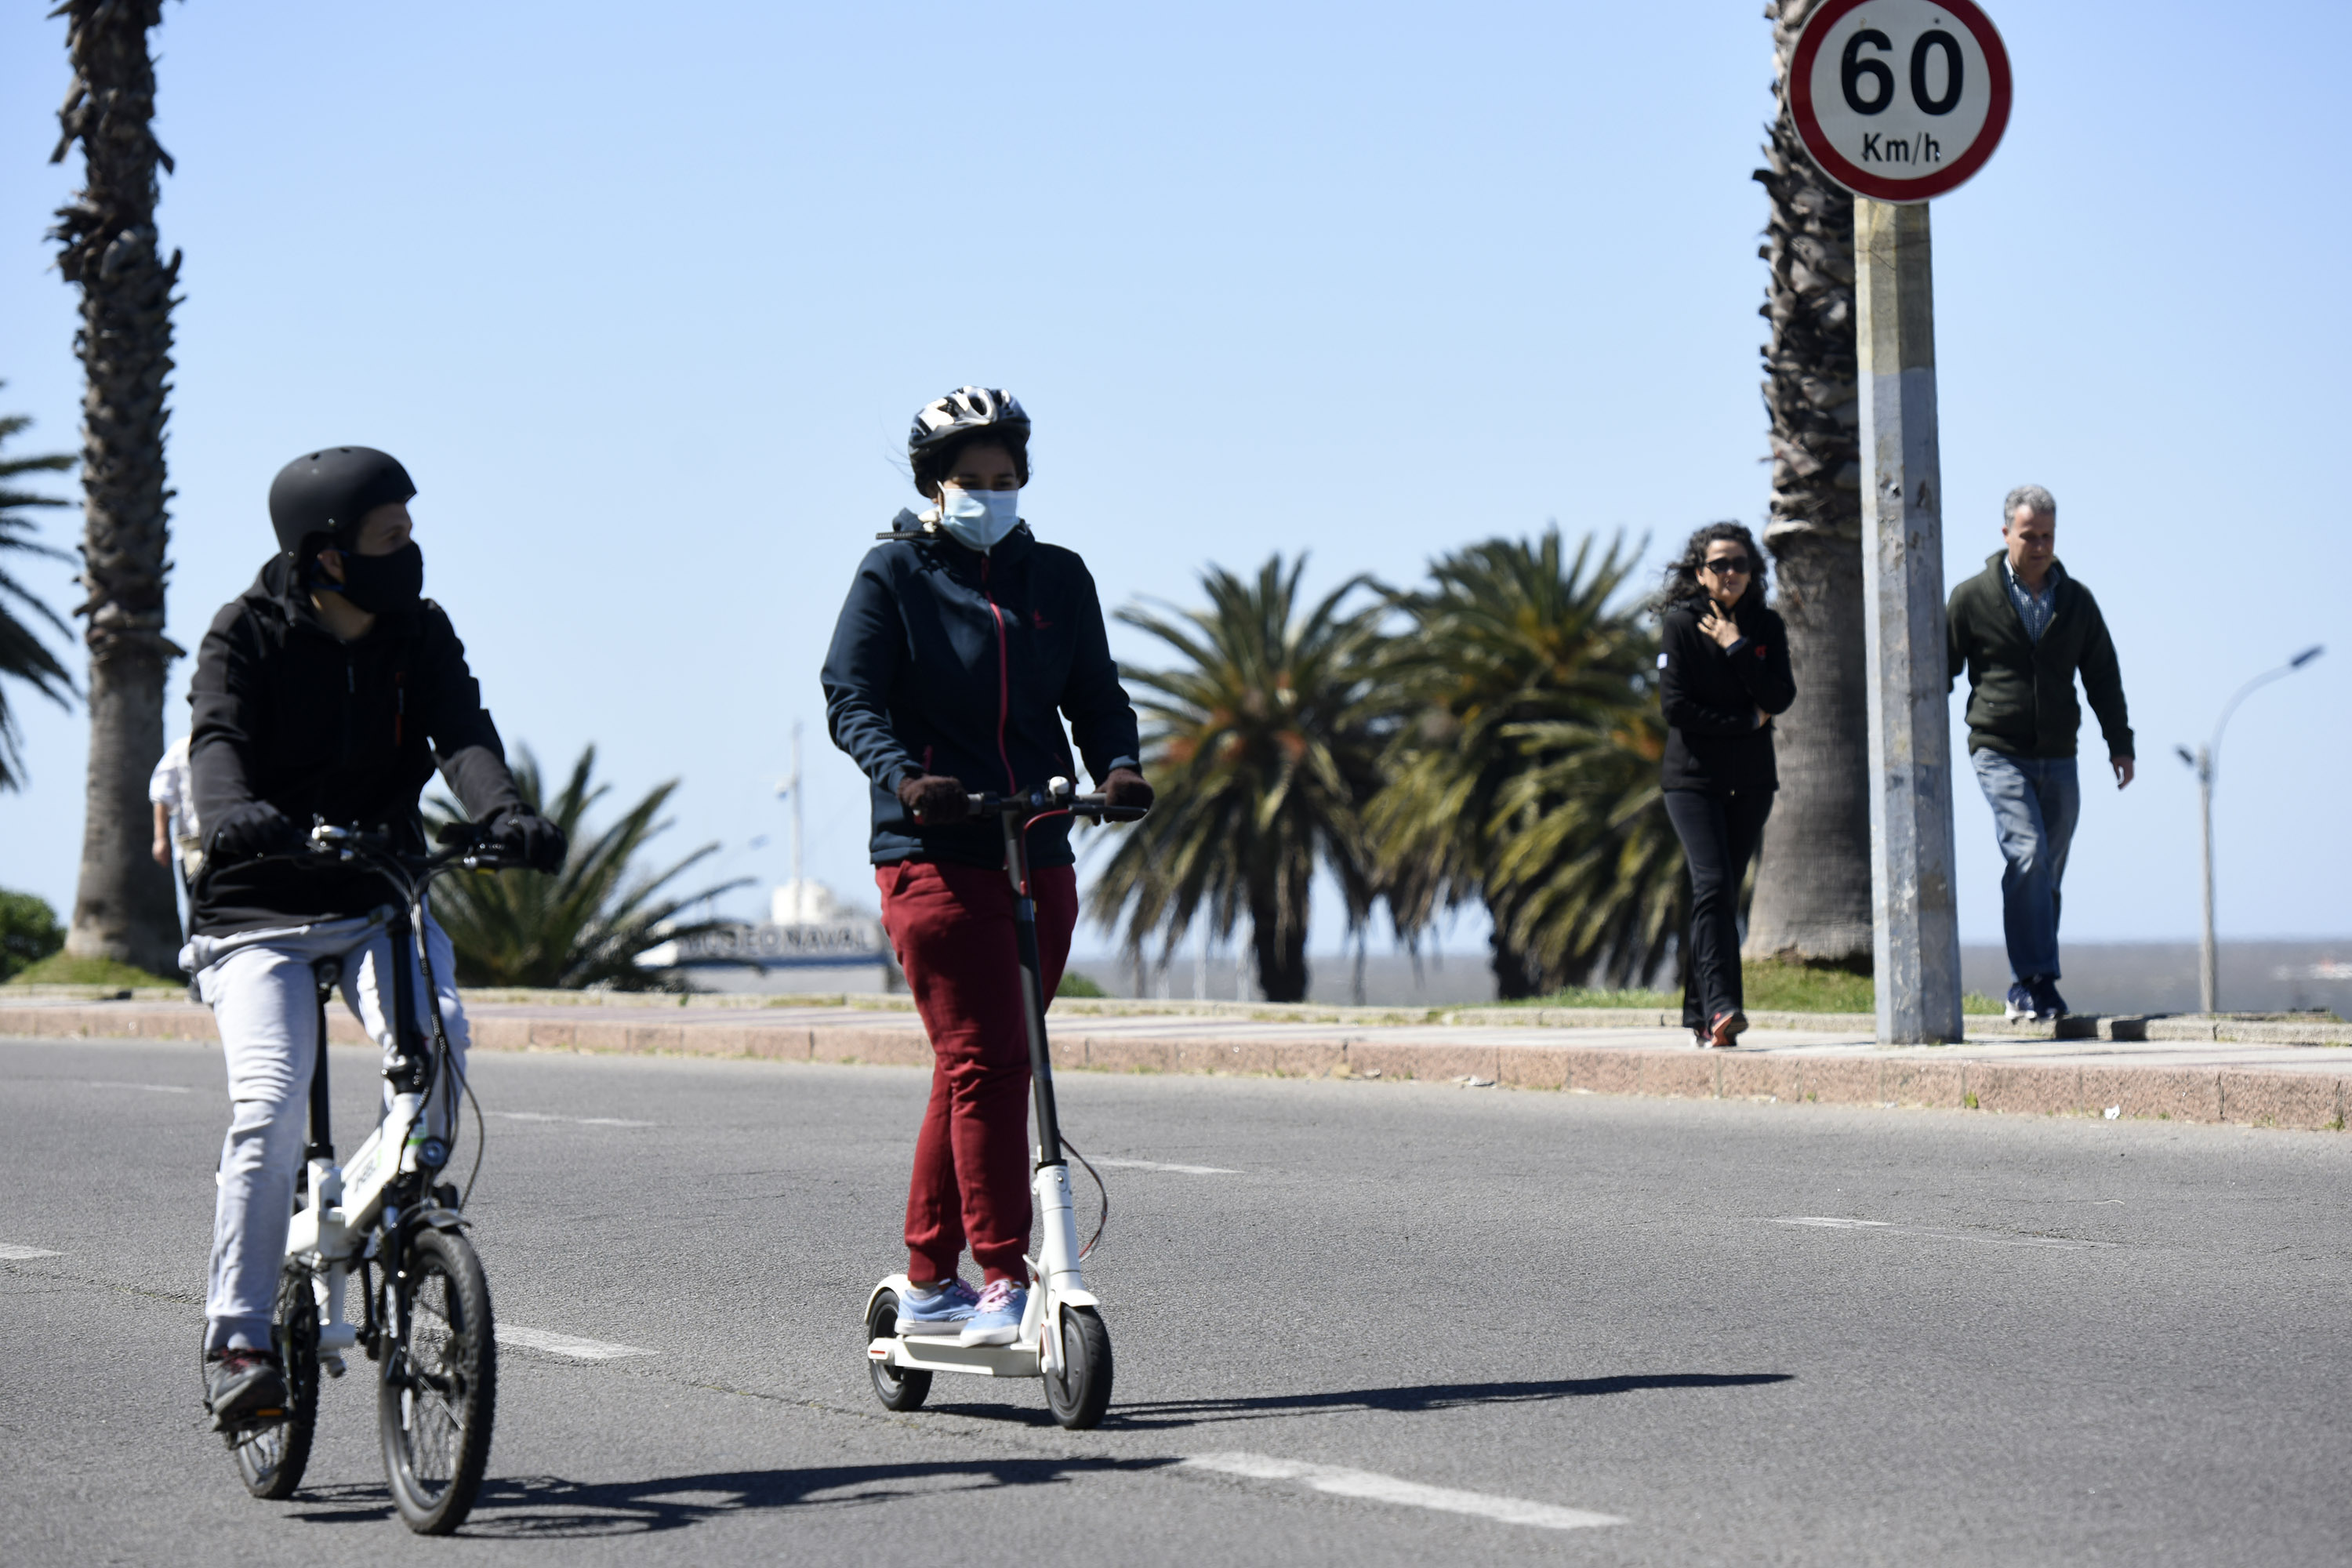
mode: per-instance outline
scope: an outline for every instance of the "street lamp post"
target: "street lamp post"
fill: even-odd
[[[2200,951],[2200,1008],[2209,1016],[2218,1012],[2218,956],[2215,929],[2215,890],[2211,802],[2213,783],[2222,734],[2234,710],[2252,691],[2305,666],[2324,653],[2324,646],[2314,646],[2295,655],[2285,664],[2263,673],[2242,686],[2224,707],[2209,742],[2192,752],[2183,744],[2174,748],[2182,762],[2193,770],[2199,782],[2201,830],[2201,870],[2202,920]]]

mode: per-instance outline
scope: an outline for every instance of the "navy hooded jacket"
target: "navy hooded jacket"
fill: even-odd
[[[954,777],[973,793],[1033,789],[1057,776],[1077,779],[1069,747],[1073,735],[1097,787],[1114,768],[1139,768],[1139,722],[1108,651],[1103,616],[1094,582],[1076,552],[1037,542],[1024,522],[984,555],[941,535],[882,542],[865,557],[845,603],[822,673],[830,735],[871,780],[873,863],[945,859],[993,867],[1003,865],[1001,832],[993,820],[929,827],[916,824],[895,793],[904,777],[920,773]],[[1054,817],[1029,831],[1030,859],[1038,868],[1072,864],[1068,817]],[[912,512],[900,511],[893,527],[908,532],[922,526]]]

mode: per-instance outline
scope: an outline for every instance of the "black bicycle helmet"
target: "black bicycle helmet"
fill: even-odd
[[[1012,437],[1016,444],[1025,444],[1032,423],[1015,398],[1006,391],[967,385],[925,405],[915,416],[908,438],[909,458],[983,431]]]
[[[336,447],[315,451],[285,465],[273,481],[268,500],[273,525],[282,550],[300,555],[306,540],[321,534],[342,545],[370,510],[383,505],[407,501],[417,492],[404,468],[386,452],[362,447]]]

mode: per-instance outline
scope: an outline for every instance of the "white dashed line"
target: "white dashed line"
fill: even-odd
[[[1117,1168],[1146,1170],[1196,1175],[1233,1174],[1241,1173],[1231,1169],[1134,1159],[1097,1158],[1094,1162],[1097,1165]]]
[[[493,1110],[485,1113],[491,1118],[524,1121],[631,1128],[648,1128],[658,1125],[653,1121],[604,1117],[573,1117],[542,1113]]]
[[[1506,1523],[1559,1530],[1601,1527],[1627,1522],[1619,1517],[1523,1500],[1423,1484],[1368,1471],[1289,1460],[1245,1452],[1222,1452],[1188,1457],[1183,1467],[1259,1480],[1302,1481],[1313,1489],[1336,1496],[1480,1517]]]
[[[81,1087],[110,1089],[127,1089],[173,1094],[189,1094],[194,1091],[189,1087],[143,1083],[100,1080],[74,1080]]]
[[[497,1323],[494,1335],[498,1342],[583,1361],[597,1361],[656,1354],[652,1350],[603,1342],[509,1323]]]
[[[2122,1244],[2084,1239],[2042,1237],[2009,1237],[1904,1226],[1891,1223],[1825,1216],[1772,1218],[1769,1223],[1784,1226],[1830,1229],[1886,1229],[1892,1234],[1934,1239],[2046,1249],[2071,1250],[2115,1249]]]
[[[63,1256],[57,1251],[22,1245],[0,1243],[0,1260],[24,1260]]]

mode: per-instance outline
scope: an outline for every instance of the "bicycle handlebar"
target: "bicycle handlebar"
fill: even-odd
[[[1042,787],[1008,795],[977,792],[967,796],[969,813],[974,817],[1064,813],[1098,822],[1126,822],[1141,820],[1148,815],[1149,807],[1112,805],[1103,794],[1079,795],[1067,778],[1056,777]]]

